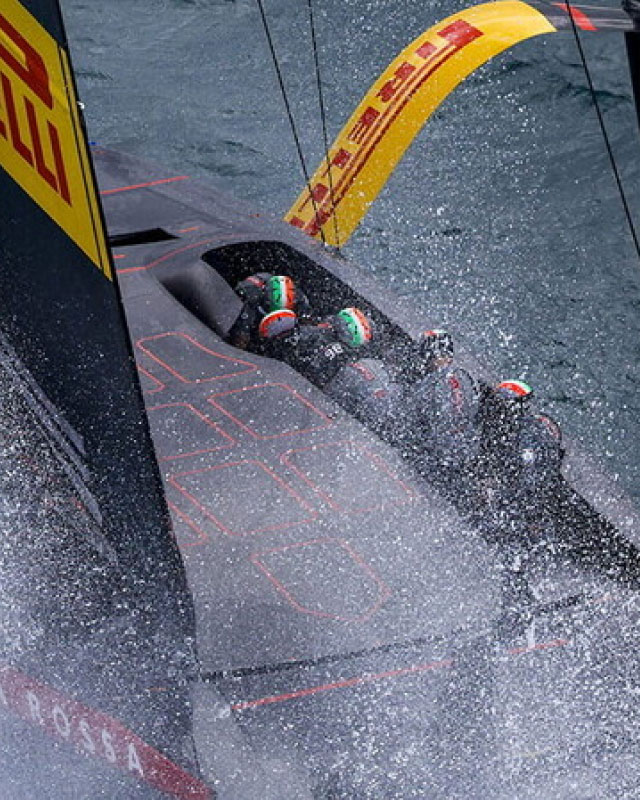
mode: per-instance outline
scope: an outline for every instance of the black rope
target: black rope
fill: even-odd
[[[638,257],[640,260],[640,245],[617,165],[613,151],[605,125],[603,115],[596,94],[593,82],[571,7],[569,0],[564,0],[567,13],[569,17],[580,56],[587,80],[588,85],[610,161],[615,180]]]
[[[256,0],[260,13],[272,58],[289,121],[305,181],[310,197],[316,218],[318,217],[318,211],[316,201],[312,191],[310,179],[301,146],[285,87],[267,19],[262,0]],[[322,241],[326,244],[324,233],[320,225],[319,230]]]
[[[340,241],[337,220],[335,211],[333,179],[331,165],[329,158],[329,149],[325,106],[324,97],[322,86],[313,10],[312,0],[307,0],[308,8],[315,68],[318,95],[322,126],[324,149],[328,175],[330,201],[331,205],[334,227],[336,246],[340,249]]]

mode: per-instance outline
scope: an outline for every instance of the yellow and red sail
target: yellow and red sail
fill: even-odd
[[[103,273],[106,277],[111,278],[111,269],[97,197],[90,170],[89,157],[78,112],[78,104],[66,51],[19,0],[3,0],[0,4],[0,165],[46,214],[53,219]]]
[[[286,221],[329,244],[340,246],[347,241],[384,185],[413,139],[434,111],[459,83],[479,66],[516,43],[537,35],[555,32],[569,21],[568,7],[575,21],[575,9],[562,3],[550,4],[546,13],[518,0],[502,0],[472,7],[449,17],[426,31],[400,53],[373,85],[342,130],[322,163],[285,217]]]

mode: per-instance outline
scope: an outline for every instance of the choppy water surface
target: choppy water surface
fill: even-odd
[[[425,128],[344,252],[399,293],[413,296],[434,321],[465,335],[501,376],[525,378],[535,386],[541,404],[604,459],[624,484],[640,498],[640,398],[640,264],[625,220],[573,35],[560,33],[521,44],[478,71],[451,96]],[[194,174],[277,215],[284,214],[301,188],[301,174],[255,0],[64,0],[63,7],[92,138]],[[432,24],[464,6],[450,0],[316,0],[315,12],[330,139],[335,136],[370,84],[400,49]],[[306,4],[303,0],[266,0],[265,6],[311,172],[322,155],[322,140]],[[637,209],[640,151],[622,36],[583,34],[587,57],[620,170],[633,208]]]

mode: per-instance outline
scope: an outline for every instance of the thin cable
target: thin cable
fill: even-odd
[[[311,184],[306,164],[302,150],[295,123],[291,110],[275,49],[264,9],[262,0],[256,0],[260,13],[263,25],[268,42],[272,58],[289,121],[301,166],[307,188],[308,189],[316,220],[318,220],[318,210],[316,201],[312,191]],[[320,224],[319,230],[323,243],[326,244],[324,233]]]
[[[597,98],[594,86],[574,17],[569,0],[564,0],[567,13],[569,17],[580,56],[599,123],[610,161],[612,169],[637,254],[640,260],[640,245],[622,183],[614,155],[605,126],[603,116]]]
[[[337,219],[335,212],[333,179],[331,165],[329,158],[329,149],[324,96],[322,86],[313,10],[312,0],[307,0],[308,8],[315,68],[318,95],[322,126],[324,149],[327,168],[329,187],[329,191],[334,227],[336,246],[340,249],[340,243]]]

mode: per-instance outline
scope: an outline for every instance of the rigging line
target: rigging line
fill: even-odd
[[[608,134],[606,128],[602,112],[596,94],[593,82],[575,20],[572,7],[569,0],[564,0],[566,12],[569,17],[579,53],[587,80],[588,85],[606,147],[615,180],[638,257],[640,260],[640,245],[631,213]]]
[[[334,192],[332,171],[329,156],[329,150],[326,115],[326,108],[322,86],[318,52],[316,34],[312,0],[307,0],[308,9],[316,77],[322,127],[325,158],[327,169],[331,207],[332,211],[335,239],[337,248],[340,249],[340,243],[338,226],[335,206],[334,201]]]
[[[277,77],[288,117],[290,126],[295,143],[303,174],[310,197],[314,211],[314,215],[318,220],[318,209],[315,197],[312,191],[310,179],[289,101],[283,79],[265,12],[262,0],[256,0],[260,13]],[[326,244],[324,233],[321,226],[319,225],[319,230],[323,243]]]

